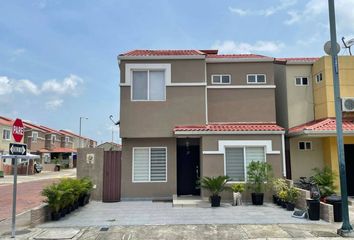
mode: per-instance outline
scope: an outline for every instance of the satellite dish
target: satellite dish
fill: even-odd
[[[331,55],[331,41],[327,41],[324,46],[324,50],[326,54]],[[336,47],[336,53],[338,54],[340,51],[340,46],[337,42]]]
[[[350,56],[352,55],[351,50],[351,46],[354,45],[354,38],[349,40],[350,41],[345,41],[345,39],[346,38],[342,37],[342,40],[344,47],[349,49],[349,52]]]
[[[351,38],[348,42],[347,40],[346,44],[349,48],[350,47],[353,45],[354,45],[354,38],[352,40]]]

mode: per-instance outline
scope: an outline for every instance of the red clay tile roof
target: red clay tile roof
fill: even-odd
[[[336,130],[336,122],[335,118],[329,118],[325,119],[317,120],[310,122],[306,123],[289,129],[289,134],[303,133],[305,131],[312,131],[320,133],[324,131],[329,132],[327,131],[331,131],[335,132]],[[343,119],[343,131],[354,131],[354,119]]]
[[[184,56],[189,55],[204,55],[206,54],[198,50],[133,50],[126,53],[121,54],[120,56],[175,56],[180,55]]]
[[[12,126],[13,122],[14,121],[8,118],[2,117],[0,115],[0,125],[3,125]]]
[[[274,123],[226,123],[222,124],[210,124],[204,125],[180,126],[176,126],[173,131],[175,132],[184,131],[197,131],[206,132],[204,131],[210,132],[231,131],[283,131],[284,129]]]
[[[77,152],[77,150],[69,148],[56,148],[52,150],[49,152],[56,153],[66,153],[73,152]]]
[[[60,130],[61,133],[66,135],[70,135],[76,137],[84,139],[89,139],[85,137],[84,137],[70,131],[64,130]]]

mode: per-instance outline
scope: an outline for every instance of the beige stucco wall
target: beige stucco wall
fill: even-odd
[[[274,66],[275,72],[274,76],[276,87],[275,91],[276,105],[276,120],[277,124],[285,128],[288,128],[288,106],[287,99],[286,84],[287,86],[286,77],[286,66],[283,64],[275,64]]]
[[[321,168],[324,166],[323,145],[323,138],[290,138],[290,155],[291,161],[292,179],[297,180],[300,176],[309,177],[313,175],[312,169],[316,167]],[[306,151],[298,149],[298,141],[312,141],[312,150],[306,150]]]
[[[208,89],[208,121],[211,122],[276,122],[275,101],[275,89]]]
[[[92,181],[94,185],[94,188],[91,194],[91,197],[93,200],[100,201],[102,200],[103,186],[103,178],[104,152],[104,148],[78,148],[77,165],[77,178],[89,177]],[[94,154],[94,162],[87,162],[86,158],[87,154]]]
[[[0,125],[0,153],[4,152],[8,153],[9,149],[9,143],[14,142],[11,131],[12,131],[12,127],[10,126],[4,125]],[[7,140],[3,139],[3,132],[5,129],[10,131],[10,140]]]
[[[218,151],[218,141],[221,140],[272,140],[272,145],[273,151],[280,151],[280,154],[267,154],[266,161],[272,165],[273,170],[275,177],[281,177],[283,168],[282,167],[282,146],[281,135],[211,135],[207,136],[202,136],[202,147],[203,151]],[[201,173],[205,176],[213,176],[224,175],[224,154],[203,154],[202,157],[203,166],[201,168]]]
[[[201,86],[180,87],[172,86],[166,88],[166,101],[157,101],[153,102],[149,101],[131,101],[130,92],[130,87],[121,87],[120,128],[120,134],[121,138],[162,137],[172,137],[173,133],[173,128],[177,125],[183,125],[204,124],[206,116],[205,111],[205,88]]]
[[[312,65],[286,65],[287,96],[288,112],[288,127],[290,128],[314,120],[314,104],[313,91],[312,89],[314,82],[312,78]],[[307,86],[295,86],[295,77],[308,77],[309,85]]]
[[[172,198],[172,194],[176,194],[177,190],[176,173],[177,169],[176,164],[176,138],[153,138],[135,139],[129,138],[131,139],[122,139],[122,171],[121,192],[122,200],[126,199],[137,198],[145,199],[158,198]],[[155,182],[147,183],[132,183],[132,151],[133,147],[167,147],[167,182],[159,183]]]
[[[211,76],[213,74],[231,74],[231,85],[247,85],[247,74],[266,74],[266,85],[274,85],[274,66],[273,62],[250,62],[248,63],[207,63],[207,81],[208,85],[212,85]]]
[[[160,64],[171,63],[171,83],[182,83],[201,82],[205,82],[205,59],[184,59],[182,60],[122,60],[119,66],[120,68],[120,76],[121,84],[125,82],[125,63],[132,64],[139,64],[137,63],[146,64],[152,64],[156,63]]]

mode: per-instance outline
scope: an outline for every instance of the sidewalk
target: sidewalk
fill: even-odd
[[[64,169],[58,172],[50,171],[45,171],[38,174],[25,176],[27,175],[18,175],[17,178],[17,183],[33,182],[34,181],[52,179],[56,179],[66,177],[76,177],[76,169]],[[4,178],[0,178],[0,187],[5,185],[9,185],[13,184],[13,175],[5,175]]]
[[[334,239],[343,239],[336,234],[336,229],[334,225],[308,224],[284,224],[262,225],[226,225],[228,224],[218,225],[211,224],[209,225],[156,225],[134,226],[114,226],[107,229],[101,229],[101,227],[71,228],[39,228],[29,229],[30,233],[19,235],[15,239],[69,239],[78,240],[90,239],[101,240],[99,239],[114,240],[118,239],[121,240],[175,240],[186,239],[190,240],[215,239],[225,240],[260,239]],[[10,239],[9,235],[3,236],[0,239]]]

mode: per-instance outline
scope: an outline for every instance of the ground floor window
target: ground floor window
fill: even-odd
[[[163,182],[167,181],[167,148],[163,147],[138,147],[133,149],[133,182]]]
[[[242,182],[246,181],[247,177],[247,167],[250,162],[255,161],[265,161],[265,151],[264,147],[230,147],[225,149],[225,174],[230,177],[232,181],[238,181]]]

